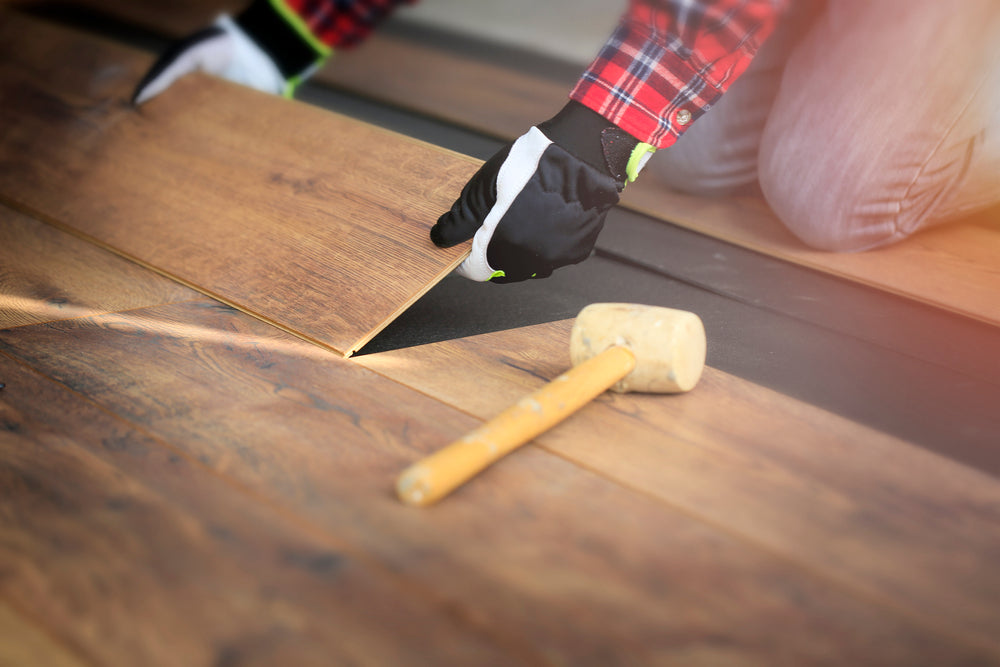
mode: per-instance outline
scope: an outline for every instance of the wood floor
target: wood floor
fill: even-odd
[[[711,365],[697,390],[681,396],[606,395],[429,510],[404,507],[391,491],[395,475],[412,461],[452,441],[567,368],[569,319],[344,357],[389,317],[414,328],[423,312],[437,331],[468,315],[450,299],[458,288],[443,277],[462,253],[411,255],[434,212],[477,164],[471,159],[303,105],[268,98],[205,78],[193,78],[141,113],[123,106],[129,79],[141,73],[149,55],[35,19],[0,13],[0,492],[0,665],[487,664],[987,665],[1000,663],[1000,475],[996,462],[999,334],[994,324],[859,278],[850,283],[667,226],[621,218],[616,244],[594,259],[592,272],[638,286],[648,279],[667,298],[701,311],[710,329]],[[798,376],[840,363],[851,373],[818,377],[814,384],[856,383],[871,408],[954,433],[931,446],[901,426],[878,426],[808,392],[778,391],[751,368],[782,365],[777,357],[818,359]],[[727,279],[694,261],[668,281],[642,256],[643,234],[668,235],[706,257],[723,252],[752,279]],[[781,289],[791,279],[841,297],[852,327]],[[400,158],[364,166],[374,178],[340,181],[339,168],[372,139]],[[412,282],[399,293],[393,271],[402,254]],[[345,137],[342,150],[309,134],[310,126]],[[374,232],[343,232],[348,219]],[[375,325],[355,314],[379,310]],[[960,395],[962,406],[938,406]]]
[[[479,165],[472,159],[436,151],[362,123],[247,90],[226,94],[233,84],[211,80],[178,82],[178,93],[162,97],[135,111],[124,101],[151,61],[149,55],[54,28],[39,30],[37,25],[13,15],[0,26],[4,105],[0,113],[8,154],[33,155],[33,162],[4,170],[7,196],[18,206],[250,312],[349,355],[461,261],[464,249],[435,249],[425,232]],[[350,294],[363,308],[329,308],[322,302],[332,294]],[[405,182],[394,184],[372,176],[387,163],[407,174]],[[400,198],[411,204],[400,212]]]

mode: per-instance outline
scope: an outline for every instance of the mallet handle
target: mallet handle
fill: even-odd
[[[400,499],[409,505],[426,506],[440,499],[503,456],[533,439],[569,416],[631,372],[636,364],[636,357],[626,347],[612,347],[569,370],[464,437],[407,468],[397,479],[396,490]]]

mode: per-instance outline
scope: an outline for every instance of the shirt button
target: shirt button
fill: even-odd
[[[686,109],[682,109],[677,112],[676,116],[676,120],[679,125],[684,126],[690,123],[692,119],[692,115],[690,111]]]

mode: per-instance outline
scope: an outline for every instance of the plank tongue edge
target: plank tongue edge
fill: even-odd
[[[346,358],[350,358],[365,346],[395,320],[442,280],[458,267],[469,256],[470,250],[456,258],[448,265],[432,280],[428,282],[417,292],[375,328],[359,339],[342,354]]]

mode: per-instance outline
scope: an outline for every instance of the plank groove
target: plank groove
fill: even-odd
[[[201,298],[198,293],[93,246],[81,240],[4,206],[0,205],[0,329],[101,313],[127,310],[165,303]]]
[[[0,332],[1,350],[174,448],[277,508],[323,530],[421,589],[435,591],[447,607],[479,628],[491,628],[509,645],[551,661],[603,665],[665,662],[759,664],[931,664],[971,662],[996,656],[992,644],[955,637],[858,597],[731,534],[547,452],[528,447],[429,513],[405,507],[391,495],[392,479],[408,462],[467,431],[476,421],[433,399],[222,306],[190,303],[153,308],[145,313],[113,314]],[[3,401],[25,401],[17,382],[4,389]],[[483,360],[485,369],[503,374],[507,357]],[[544,373],[546,365],[529,359],[517,364],[532,372]],[[582,444],[600,448],[598,432]]]
[[[150,60],[143,54],[10,13],[0,27],[0,121],[6,129],[0,141],[0,198],[51,223],[61,225],[213,296],[345,354],[352,353],[461,260],[466,248],[439,250],[432,245],[426,232],[477,166],[474,161],[330,113],[203,77],[193,77],[136,112],[124,100]]]

